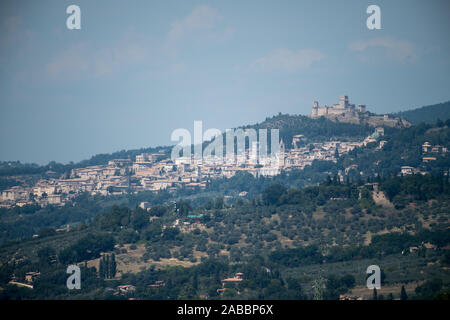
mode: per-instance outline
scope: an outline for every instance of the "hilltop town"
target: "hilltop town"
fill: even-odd
[[[175,190],[180,187],[204,189],[208,180],[220,178],[229,178],[241,171],[246,171],[256,177],[261,176],[273,176],[278,174],[283,170],[303,169],[315,160],[331,161],[336,162],[338,156],[371,142],[376,142],[378,137],[384,134],[384,129],[380,127],[375,129],[374,133],[363,140],[345,141],[308,142],[302,134],[295,135],[292,140],[292,149],[286,149],[284,142],[281,140],[278,154],[273,157],[260,157],[252,149],[246,150],[244,163],[236,156],[233,162],[207,161],[210,159],[198,159],[181,157],[173,161],[163,152],[155,153],[144,153],[137,155],[134,161],[130,159],[115,159],[110,161],[105,165],[99,165],[73,169],[69,177],[42,179],[38,181],[33,185],[22,185],[12,187],[2,191],[0,199],[0,205],[4,207],[19,206],[37,204],[41,206],[52,205],[63,205],[77,197],[81,193],[87,192],[92,195],[114,195],[144,191]]]
[[[22,206],[36,204],[42,206],[53,205],[60,206],[73,200],[82,193],[103,196],[162,190],[174,191],[178,188],[195,189],[204,189],[208,181],[220,178],[230,178],[238,172],[248,172],[255,177],[264,176],[276,176],[282,172],[297,169],[301,170],[310,165],[316,160],[336,162],[338,157],[351,151],[356,148],[372,143],[377,143],[380,150],[386,142],[383,138],[385,127],[398,128],[410,127],[409,122],[404,119],[387,115],[374,115],[367,111],[365,105],[356,106],[349,102],[348,96],[342,95],[338,104],[331,106],[319,106],[318,101],[314,102],[310,118],[315,119],[324,117],[332,121],[353,124],[364,124],[374,127],[374,131],[364,139],[351,137],[337,138],[319,142],[300,134],[293,135],[292,140],[286,143],[281,139],[278,153],[274,155],[260,156],[258,142],[254,143],[245,152],[231,159],[184,157],[173,160],[169,157],[167,150],[162,149],[153,153],[141,153],[134,158],[114,159],[103,165],[95,165],[72,169],[70,176],[44,178],[32,183],[27,182],[3,190],[0,196],[0,207]],[[427,143],[423,148],[425,155],[422,161],[427,162],[437,159],[429,154],[437,153],[447,153],[446,149],[438,145],[433,147]],[[419,169],[403,165],[400,173],[404,174],[419,173]],[[341,179],[347,172],[343,171],[340,175]],[[349,167],[345,171],[353,169]]]

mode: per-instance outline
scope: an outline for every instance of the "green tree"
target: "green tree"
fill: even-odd
[[[99,267],[99,276],[100,278],[104,278],[105,276],[105,269],[104,260],[104,256],[100,258]]]
[[[275,205],[279,204],[280,199],[282,195],[286,192],[286,188],[283,186],[279,184],[274,184],[264,189],[262,196],[263,200],[263,202],[267,205]]]
[[[224,205],[224,201],[222,197],[217,197],[215,200],[215,208],[218,209],[223,209]]]
[[[105,270],[106,268],[105,272],[106,270],[105,274],[105,278],[109,279],[110,277],[111,279],[111,265],[110,256],[108,255],[106,255]]]
[[[56,251],[51,247],[47,246],[40,249],[39,248],[38,254],[39,264],[42,266],[47,266],[51,264],[54,259],[56,259]]]
[[[117,270],[117,266],[114,252],[111,257],[111,278],[114,278],[116,276]]]
[[[43,227],[39,232],[39,237],[42,238],[52,236],[56,234],[56,230],[50,227]]]
[[[404,285],[403,284],[401,288],[400,299],[403,300],[407,300],[408,298]]]

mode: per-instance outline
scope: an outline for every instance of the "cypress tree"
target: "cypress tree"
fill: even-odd
[[[402,285],[400,297],[401,300],[406,300],[408,299],[404,285]]]
[[[104,257],[104,278],[108,278],[108,267],[109,269],[108,263],[109,265],[108,257],[106,254]]]
[[[192,287],[195,293],[197,292],[198,286],[198,275],[196,271],[194,274],[193,280]]]
[[[104,257],[102,257],[100,258],[99,267],[99,276],[100,278],[104,278]]]
[[[106,271],[105,274],[105,278],[109,279],[110,277],[111,279],[111,267],[110,256],[108,255],[106,256],[105,271]]]
[[[117,266],[115,258],[115,254],[113,253],[111,257],[111,278],[114,278],[116,275],[117,270]]]
[[[334,184],[332,185],[339,185],[340,183],[340,181],[337,175],[334,175],[332,183]]]

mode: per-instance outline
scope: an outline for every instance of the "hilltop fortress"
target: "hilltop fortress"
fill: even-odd
[[[371,126],[407,127],[411,125],[409,122],[404,119],[391,116],[387,114],[383,115],[376,115],[372,114],[366,110],[366,106],[361,104],[355,107],[355,105],[349,102],[349,97],[343,94],[340,98],[339,103],[332,106],[319,106],[318,101],[314,101],[310,118],[317,118],[324,117],[330,120],[334,121],[358,124],[367,124]]]

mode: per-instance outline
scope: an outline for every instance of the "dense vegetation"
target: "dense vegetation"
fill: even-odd
[[[424,261],[439,261],[439,265],[449,265],[450,256],[443,248],[450,244],[448,214],[450,191],[448,177],[414,175],[405,177],[379,178],[377,182],[382,190],[391,190],[393,197],[402,192],[409,196],[410,202],[403,208],[383,208],[372,200],[373,184],[351,181],[341,182],[336,178],[329,178],[319,185],[301,189],[287,188],[282,185],[273,184],[265,188],[258,199],[250,200],[241,199],[231,203],[224,202],[222,198],[213,198],[194,208],[188,201],[156,205],[148,211],[116,205],[97,215],[91,223],[65,233],[43,230],[37,239],[6,246],[1,249],[0,294],[5,298],[129,298],[130,294],[114,296],[112,285],[131,284],[137,288],[131,295],[138,298],[161,299],[199,298],[286,299],[311,299],[319,296],[324,299],[335,299],[365,281],[361,274],[353,274],[348,270],[340,275],[327,268],[335,264],[354,264],[369,260],[382,262],[394,255],[396,260],[411,259],[409,264],[416,273]],[[118,278],[111,277],[111,254],[100,259],[100,270],[87,266],[83,267],[88,285],[79,292],[67,292],[61,283],[65,278],[61,270],[71,263],[82,263],[98,258],[105,252],[114,253],[114,262],[128,253],[123,245],[131,245],[128,250],[135,250],[138,246],[146,249],[141,258],[150,268],[138,273],[124,273]],[[429,298],[446,292],[450,279],[445,270],[434,267],[429,271],[433,278],[420,277],[429,281],[418,287],[416,295],[410,297]],[[28,271],[46,272],[34,285],[36,291],[7,284],[12,275],[20,280]],[[200,264],[188,268],[183,267],[156,268],[151,264],[168,258]],[[236,272],[243,272],[246,278],[238,285],[226,285],[224,294],[218,294],[217,289],[222,287],[221,280]],[[199,215],[200,224],[184,229],[173,226],[176,220],[189,221],[192,213]],[[300,270],[317,266],[328,271],[313,278],[298,275]],[[395,283],[400,278],[388,269],[383,270],[386,282]],[[421,197],[421,185],[436,184],[442,187],[429,189],[425,198]],[[151,287],[157,281],[163,281],[165,286],[156,288]],[[322,291],[314,289],[321,280],[324,286]],[[410,246],[420,248],[417,253],[409,253]],[[434,245],[437,249],[426,249],[422,243]],[[370,244],[365,241],[368,233],[372,234]],[[397,191],[392,185],[400,186]]]
[[[443,103],[427,106],[411,110],[394,113],[393,116],[402,117],[410,122],[415,125],[417,125],[423,122],[430,124],[434,123],[440,119],[443,120],[450,118],[450,101],[448,101]]]
[[[334,138],[352,137],[354,138],[359,137],[363,138],[372,133],[373,129],[367,125],[359,125],[332,121],[322,117],[318,119],[312,119],[307,116],[283,114],[281,113],[270,118],[266,118],[264,122],[249,126],[244,127],[242,128],[267,129],[270,133],[270,129],[280,129],[279,136],[290,149],[291,145],[293,135],[302,134],[307,139],[312,139],[315,141],[325,141]]]
[[[356,169],[350,170],[349,175],[356,178],[362,173],[362,177],[373,177],[377,175],[386,176],[398,174],[402,166],[410,166],[428,172],[441,172],[450,169],[450,158],[444,154],[431,154],[437,159],[431,162],[424,162],[423,157],[428,155],[423,153],[422,146],[426,141],[433,145],[441,145],[447,148],[450,148],[450,118],[444,122],[439,122],[434,125],[422,124],[391,133],[384,136],[380,139],[387,141],[381,149],[378,144],[373,143],[361,148],[356,148],[347,154],[340,157],[336,165],[335,170],[342,170],[356,164]]]

